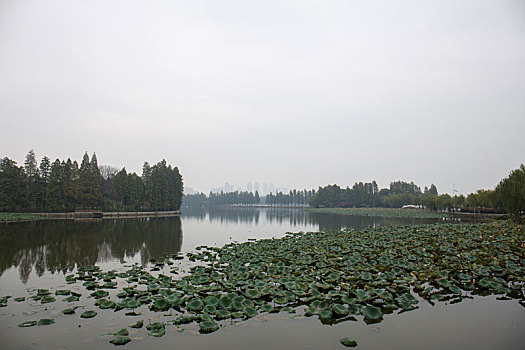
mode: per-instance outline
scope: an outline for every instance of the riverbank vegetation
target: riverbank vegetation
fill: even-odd
[[[41,216],[32,214],[24,213],[0,213],[0,223],[20,222],[27,221],[33,221],[40,220],[44,219]]]
[[[353,187],[344,189],[335,184],[321,187],[308,201],[311,206],[317,208],[374,208],[378,207],[389,208],[400,208],[406,205],[420,206],[432,211],[449,211],[457,210],[484,213],[505,212],[518,219],[525,210],[525,164],[517,169],[512,171],[509,176],[501,180],[494,190],[479,190],[475,193],[470,194],[466,197],[462,195],[451,196],[447,194],[438,194],[436,186],[432,185],[422,191],[420,187],[414,184],[401,181],[392,182],[389,188],[379,189],[375,181],[368,183],[355,183]]]
[[[424,219],[437,218],[441,218],[448,214],[439,212],[435,212],[427,210],[404,209],[398,208],[310,208],[306,211],[325,214],[332,214],[352,216],[363,216],[380,217],[403,218],[419,218]]]
[[[23,166],[18,166],[16,162],[6,157],[0,160],[0,212],[69,212],[81,209],[100,209],[106,211],[142,211],[179,210],[181,205],[183,189],[182,177],[177,167],[172,167],[163,160],[152,166],[145,162],[143,168],[142,176],[127,172],[125,168],[119,170],[110,166],[99,166],[95,153],[90,159],[86,151],[80,165],[71,159],[50,161],[45,155],[39,165],[36,160],[35,152],[30,149]]]
[[[128,327],[115,329],[115,338],[109,342],[129,342],[128,328],[147,328],[137,332],[154,337],[163,337],[172,332],[199,327],[202,333],[214,332],[221,326],[267,313],[282,312],[317,318],[324,324],[361,320],[367,323],[381,323],[384,314],[399,313],[417,309],[422,300],[432,304],[447,301],[453,304],[480,295],[499,295],[501,299],[516,299],[525,306],[524,286],[523,282],[525,249],[522,243],[525,227],[506,222],[487,224],[444,224],[373,228],[357,231],[297,233],[281,238],[229,244],[221,248],[202,246],[184,256],[177,254],[168,256],[162,261],[155,261],[149,266],[127,265],[120,271],[105,271],[96,266],[78,268],[76,272],[65,277],[65,282],[71,286],[71,290],[62,288],[30,290],[30,295],[17,296],[16,302],[51,304],[63,310],[56,318],[56,324],[73,318],[76,326],[85,316],[74,310],[80,305],[89,310],[92,317],[104,312],[120,312]],[[192,263],[189,274],[176,267],[182,259]],[[31,327],[39,321],[34,316],[29,316],[19,327]],[[4,296],[2,306],[7,307],[14,301]]]

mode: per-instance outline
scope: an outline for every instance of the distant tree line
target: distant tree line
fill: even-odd
[[[127,173],[126,169],[119,170],[110,166],[99,166],[95,153],[90,159],[86,151],[80,164],[70,159],[66,161],[57,159],[53,162],[46,156],[37,164],[34,150],[29,150],[23,166],[18,166],[16,162],[6,157],[0,160],[0,212],[67,212],[83,209],[100,209],[105,211],[178,210],[181,205],[183,190],[182,177],[177,167],[172,167],[163,160],[153,166],[144,163],[142,176],[132,173]]]
[[[315,190],[298,190],[294,189],[290,190],[288,194],[280,192],[278,192],[274,195],[275,194],[269,193],[265,198],[265,203],[270,204],[290,206],[304,206],[308,205],[308,199],[315,194]]]
[[[239,205],[268,204],[278,206],[304,206],[308,205],[308,199],[315,194],[315,190],[298,190],[294,189],[284,194],[282,192],[278,192],[275,194],[271,193],[261,198],[258,191],[252,192],[242,192],[237,191],[231,192],[222,192],[218,193],[210,192],[207,197],[204,193],[190,194],[185,194],[183,197],[183,206],[203,206],[207,205],[211,206],[230,205]]]
[[[480,190],[467,196],[443,194],[439,195],[436,187],[433,183],[429,188],[425,187],[423,191],[416,184],[400,181],[392,182],[389,187],[379,190],[375,181],[368,183],[355,183],[352,188],[344,189],[335,184],[322,187],[308,200],[309,204],[314,207],[386,207],[399,208],[405,205],[419,205],[434,211],[439,210],[450,211],[455,209],[460,210],[479,212],[506,212],[517,218],[525,209],[525,165],[521,165],[518,169],[512,171],[508,177],[501,180],[494,190]]]
[[[260,204],[260,197],[258,191],[252,192],[244,191],[224,192],[222,191],[219,193],[210,192],[208,196],[203,193],[183,195],[183,206],[201,206],[208,205],[212,206],[229,205],[235,205],[242,204],[246,205],[251,204]]]
[[[396,208],[411,204],[418,205],[421,197],[429,195],[438,195],[436,186],[432,184],[429,188],[425,187],[424,191],[418,186],[411,182],[396,181],[391,183],[389,188],[379,189],[375,180],[369,183],[357,182],[351,187],[341,188],[337,185],[329,185],[325,187],[320,187],[316,194],[309,199],[309,204],[314,207],[389,207]]]

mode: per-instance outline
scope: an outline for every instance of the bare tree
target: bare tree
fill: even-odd
[[[110,165],[101,165],[100,167],[99,165],[100,172],[104,180],[108,181],[107,180],[112,178],[116,175],[115,174],[120,170]]]

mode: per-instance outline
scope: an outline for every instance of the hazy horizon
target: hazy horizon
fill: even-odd
[[[228,182],[238,188],[249,182],[272,183],[281,188],[313,189],[333,183],[344,187],[375,180],[381,189],[398,180],[413,182],[422,188],[435,184],[440,193],[452,193],[454,187],[461,194],[493,188],[525,159],[525,3],[519,0],[367,2],[268,1],[260,3],[241,1],[154,1],[0,1],[0,157],[8,157],[22,164],[29,149],[35,149],[38,162],[43,157],[80,160],[85,152],[97,154],[99,165],[109,165],[141,174],[143,162],[156,163],[162,159],[179,168],[186,186],[205,193]]]

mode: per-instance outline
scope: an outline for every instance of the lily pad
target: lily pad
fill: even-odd
[[[80,317],[85,318],[92,318],[96,316],[97,314],[97,312],[96,311],[88,310],[90,311],[86,311],[82,313]]]
[[[52,319],[40,319],[37,324],[37,325],[42,326],[49,325],[54,323],[56,322]]]
[[[347,337],[340,339],[340,343],[345,346],[348,347],[355,347],[357,346],[357,342],[354,339],[346,338]]]
[[[120,336],[108,341],[112,344],[116,346],[124,345],[130,342],[131,340],[132,339],[127,336]]]
[[[203,333],[210,333],[215,331],[219,328],[217,324],[213,321],[209,320],[206,320],[199,323],[200,331]]]
[[[38,322],[36,321],[28,321],[18,324],[18,327],[31,327],[37,325]]]

